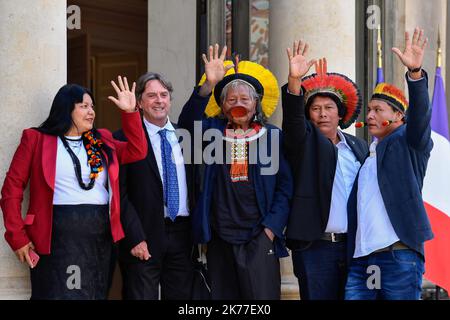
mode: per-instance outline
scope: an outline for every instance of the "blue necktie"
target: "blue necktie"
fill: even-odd
[[[172,157],[172,148],[167,138],[167,129],[163,129],[158,132],[161,137],[161,153],[162,157],[163,177],[164,184],[163,182],[164,201],[167,208],[167,213],[170,219],[174,221],[177,215],[179,208],[179,192],[177,176],[176,165]]]

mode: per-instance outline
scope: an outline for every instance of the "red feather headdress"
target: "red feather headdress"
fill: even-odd
[[[343,129],[348,128],[357,118],[361,110],[362,100],[358,87],[354,82],[344,75],[337,73],[327,73],[327,62],[325,58],[316,63],[316,73],[303,79],[302,80],[302,86],[306,89],[305,98],[305,105],[316,95],[321,93],[330,94],[337,98],[345,109],[345,113],[338,125]]]

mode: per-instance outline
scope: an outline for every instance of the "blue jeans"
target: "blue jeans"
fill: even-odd
[[[392,250],[378,253],[374,253],[364,257],[353,259],[350,266],[345,292],[345,300],[419,300],[421,295],[422,277],[424,270],[424,261],[420,254],[412,250]],[[379,275],[378,282],[374,279]],[[380,272],[377,276],[375,269]]]
[[[346,264],[346,241],[334,243],[322,240],[307,243],[304,247],[292,250],[292,258],[294,273],[298,279],[300,291],[301,300],[344,300],[344,293],[347,267]]]

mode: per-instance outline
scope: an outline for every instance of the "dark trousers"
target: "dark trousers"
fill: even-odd
[[[133,263],[121,261],[120,264],[123,280],[123,298],[127,300],[157,300],[159,295],[159,284],[161,287],[161,300],[185,300],[190,298],[193,270],[193,266],[191,257],[192,249],[192,243],[190,219],[184,218],[178,218],[173,222],[166,220],[165,232],[167,247],[160,259],[152,257],[147,261],[143,261],[135,259]],[[152,251],[152,243],[148,243],[150,255]]]
[[[294,273],[298,279],[300,291],[300,296],[302,300],[343,300],[345,295],[345,286],[347,274],[346,255],[346,241],[338,242],[334,243],[330,241],[318,240],[317,241],[305,243],[305,245],[292,251],[292,258]]]
[[[208,271],[211,284],[211,295],[213,300],[236,300],[240,299],[251,300],[279,300],[281,291],[281,282],[279,260],[274,254],[274,246],[272,242],[263,231],[259,235],[247,243],[239,245],[234,245],[224,241],[214,234],[212,240],[208,243],[207,256]]]

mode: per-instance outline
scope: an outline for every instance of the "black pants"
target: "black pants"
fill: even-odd
[[[98,299],[102,300],[107,298],[112,246],[112,241],[108,209],[108,205],[54,205],[53,213],[51,251],[50,255],[42,255],[36,267],[31,269],[32,299],[59,299],[69,300],[76,299],[85,300]]]
[[[189,218],[178,218],[173,222],[166,220],[165,232],[167,247],[161,258],[156,258],[152,257],[147,261],[143,261],[136,259],[132,262],[121,261],[120,264],[123,280],[123,298],[127,300],[157,300],[159,295],[159,284],[161,287],[161,300],[183,300],[190,299],[192,278],[193,274],[193,266],[191,257],[192,249],[191,226]],[[152,244],[148,243],[149,251],[151,255]]]
[[[347,276],[346,251],[346,241],[338,242],[334,243],[330,241],[320,240],[307,243],[303,246],[292,251],[292,258],[294,273],[298,279],[300,291],[301,300],[344,300],[345,285]]]
[[[274,246],[272,242],[266,235],[263,230],[260,234],[246,244],[234,245],[226,242],[214,234],[212,240],[208,243],[207,258],[209,276],[211,283],[211,291],[212,299],[221,300],[234,300],[238,299],[253,300],[279,300],[281,292],[281,281],[279,261],[274,254]]]

